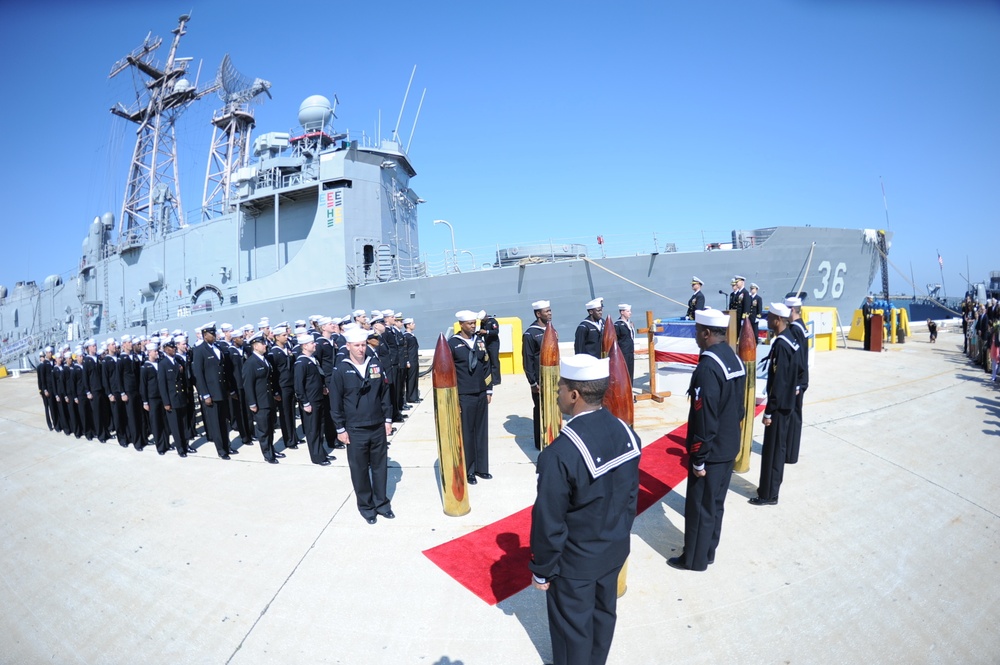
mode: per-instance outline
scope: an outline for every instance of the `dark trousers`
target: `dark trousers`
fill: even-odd
[[[89,440],[94,439],[94,430],[92,418],[93,414],[90,402],[85,396],[77,398],[78,402],[74,404],[77,414],[79,435],[85,436]]]
[[[77,420],[77,415],[78,411],[75,404],[71,400],[71,398],[64,398],[59,403],[63,416],[64,430],[64,434],[68,435],[73,434],[79,438],[81,432],[78,427]]]
[[[789,434],[785,460],[785,464],[794,464],[798,462],[802,429],[802,411],[804,391],[800,391],[796,396],[795,405],[790,414]]]
[[[257,412],[253,414],[254,434],[261,447],[261,451],[265,460],[270,460],[275,458],[274,440],[275,414],[274,409],[258,407]]]
[[[321,409],[324,417],[323,422],[323,437],[328,445],[331,449],[338,443],[337,436],[336,427],[330,415],[330,402],[329,395],[323,395]]]
[[[406,377],[406,382],[407,390],[406,401],[414,403],[419,399],[418,378],[419,380],[419,367],[413,366],[405,369]]]
[[[771,424],[765,427],[764,437],[761,456],[761,471],[758,492],[759,497],[763,499],[777,499],[783,477],[783,471],[786,459],[791,417],[791,410],[785,411],[778,411],[772,413]]]
[[[691,570],[704,571],[710,562],[714,561],[717,546],[719,542],[724,512],[724,504],[732,475],[733,461],[705,464],[706,476],[697,477],[689,470],[685,510],[684,565]]]
[[[152,434],[154,444],[158,452],[166,453],[169,449],[169,443],[165,423],[165,413],[161,401],[152,401],[148,403],[149,408],[148,415],[149,427]]]
[[[277,416],[282,436],[283,443],[286,448],[296,446],[298,442],[295,423],[295,396],[294,389],[287,390],[283,389],[280,391],[281,401],[277,403],[278,412]]]
[[[541,448],[541,433],[540,410],[540,392],[532,390],[531,395],[533,403],[533,426],[535,449],[540,450]]]
[[[141,398],[139,393],[128,394],[128,400],[123,403],[127,424],[126,430],[127,434],[127,442],[132,444],[137,450],[141,449],[146,443],[147,439],[146,422],[143,416],[144,411],[142,405]]]
[[[323,444],[322,431],[323,433],[324,413],[321,407],[322,400],[317,400],[317,403],[311,406],[311,412],[303,412],[303,429],[312,463],[321,463],[327,459],[327,455]]]
[[[864,336],[863,347],[865,351],[871,351],[871,338],[872,324],[871,319],[864,319]]]
[[[243,444],[248,444],[252,443],[252,437],[253,429],[249,411],[246,407],[245,396],[242,390],[238,392],[238,397],[232,397],[230,401],[230,406],[232,422],[235,429],[238,433]]]
[[[349,443],[346,447],[350,472],[359,511],[366,519],[378,514],[384,514],[391,509],[390,502],[387,496],[387,440],[383,423],[369,427],[348,428]]]
[[[57,409],[53,408],[55,401],[53,395],[46,396],[42,393],[43,408],[47,425],[50,430],[61,430],[61,425]]]
[[[634,381],[635,374],[634,373],[635,364],[634,357],[634,351],[626,353],[623,353],[623,355],[628,372],[630,380]]]
[[[102,392],[93,392],[90,401],[92,413],[93,430],[94,434],[103,444],[109,437],[107,417],[108,409],[107,395]]]
[[[169,412],[165,412],[165,418],[168,430],[173,438],[175,447],[179,455],[182,453],[187,454],[189,450],[189,441],[187,437],[187,422],[186,424],[187,410],[183,407],[178,408],[172,408]],[[163,439],[167,438],[164,433]]]
[[[213,399],[210,406],[203,401],[202,406],[202,412],[205,423],[206,433],[208,440],[215,444],[217,452],[220,456],[231,453],[228,427],[227,400],[225,398],[217,401]]]
[[[459,395],[463,439],[467,473],[489,473],[488,436],[488,411],[487,392],[470,395]]]
[[[595,580],[578,580],[561,577],[553,578],[546,596],[550,634],[552,645],[554,665],[605,665],[613,637],[616,621],[617,581],[621,565]]]
[[[115,435],[120,445],[126,448],[129,444],[127,430],[127,420],[123,404],[121,400],[121,393],[114,395],[115,399],[112,402],[109,395],[109,403],[110,421],[115,431]]]
[[[201,405],[200,395],[196,397],[193,392],[188,394],[188,405],[185,407],[187,411],[186,423],[187,431],[187,436],[189,440],[194,440],[197,436],[195,423],[199,416]],[[204,428],[204,420],[202,417],[202,423]]]

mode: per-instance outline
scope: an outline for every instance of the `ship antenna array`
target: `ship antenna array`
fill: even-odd
[[[219,67],[213,88],[217,91],[223,106],[213,116],[213,133],[206,173],[202,205],[202,217],[206,220],[215,215],[230,211],[234,197],[234,177],[240,169],[248,166],[250,154],[250,139],[255,120],[251,105],[261,103],[265,94],[271,99],[270,82],[259,78],[250,79],[239,72],[232,63],[230,56],[226,53]]]
[[[176,121],[188,106],[215,88],[200,91],[185,77],[191,58],[177,58],[177,50],[190,15],[182,15],[179,19],[165,64],[161,67],[152,59],[163,39],[148,35],[142,44],[116,63],[108,76],[113,78],[129,68],[136,73],[136,102],[128,108],[120,102],[111,108],[111,113],[137,125],[136,140],[129,171],[118,229],[119,250],[141,246],[183,224],[178,168],[175,127]]]
[[[392,140],[401,144],[401,139],[399,136],[399,127],[402,120],[409,94],[417,67],[418,66],[414,65],[406,89],[401,107],[392,136]],[[411,133],[406,145],[404,153],[408,153],[415,131],[426,93],[426,88],[423,89],[420,100],[411,130]],[[381,125],[381,114],[379,117],[379,125]]]

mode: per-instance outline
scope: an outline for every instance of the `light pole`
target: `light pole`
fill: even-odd
[[[457,258],[457,252],[453,226],[446,220],[439,219],[433,221],[433,225],[442,224],[447,226],[451,232],[452,248],[453,272],[460,272],[458,267]]]

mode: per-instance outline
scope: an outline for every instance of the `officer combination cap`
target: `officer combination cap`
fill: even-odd
[[[802,302],[801,298],[797,297],[787,297],[784,301],[785,305],[790,308],[793,307],[802,307]]]
[[[759,291],[759,286],[755,283],[751,283],[750,286],[751,289],[758,289]]]
[[[743,276],[739,275],[736,275],[732,278],[736,281],[744,281],[747,279]]]
[[[696,284],[703,285],[704,283],[701,279],[696,276],[693,276],[691,282],[692,284]]]
[[[202,333],[210,333],[215,334],[216,330],[216,323],[214,321],[203,325],[201,329]]]
[[[562,379],[577,381],[590,381],[609,378],[610,358],[598,359],[588,354],[577,354],[560,361],[560,375]]]
[[[478,313],[467,309],[465,310],[461,310],[455,313],[456,320],[459,322],[475,321],[483,316],[485,316],[485,312]]]
[[[394,315],[394,318],[399,319],[403,317],[402,312],[397,311]]]
[[[303,345],[309,343],[314,343],[314,339],[311,334],[305,333],[298,335],[296,339],[298,345]]]
[[[366,341],[369,335],[368,331],[358,326],[357,326],[345,331],[344,335],[346,342],[352,344]]]
[[[731,286],[737,285],[736,284],[736,280],[734,277],[730,282]]]
[[[618,304],[618,307],[619,311],[631,311],[632,308],[630,304]]]
[[[550,308],[550,301],[546,300],[539,300],[532,303],[531,304],[533,310],[542,310]]]
[[[585,305],[585,309],[590,310],[595,309],[603,307],[603,297],[599,297],[589,301]]]
[[[709,327],[718,328],[727,328],[730,320],[730,316],[721,311],[709,308],[695,312],[695,319],[696,323]]]
[[[770,312],[778,316],[783,318],[787,318],[790,316],[791,312],[790,308],[783,303],[770,303]]]

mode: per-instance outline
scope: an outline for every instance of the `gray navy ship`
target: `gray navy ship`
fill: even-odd
[[[214,81],[200,90],[189,78],[189,59],[176,54],[190,17],[181,16],[163,65],[155,61],[163,40],[151,37],[111,68],[112,77],[129,70],[143,81],[136,104],[114,106],[111,113],[136,126],[136,140],[120,214],[106,213],[95,219],[87,231],[78,268],[67,279],[60,275],[0,288],[0,363],[23,363],[46,346],[126,334],[147,334],[163,328],[189,330],[210,320],[244,323],[302,318],[314,314],[344,316],[356,309],[393,309],[417,320],[420,347],[429,348],[439,333],[451,327],[457,309],[483,309],[494,315],[532,319],[531,301],[550,300],[556,328],[570,332],[585,315],[584,303],[601,295],[610,313],[617,303],[628,302],[637,313],[651,308],[659,319],[684,315],[693,274],[705,281],[709,305],[718,287],[727,290],[731,276],[737,273],[758,284],[766,302],[802,291],[807,305],[837,307],[845,325],[868,291],[879,263],[878,233],[870,229],[783,227],[733,231],[731,237],[696,251],[676,251],[669,243],[656,252],[616,257],[591,257],[585,244],[498,245],[494,261],[472,271],[432,274],[420,259],[417,213],[421,200],[410,184],[417,173],[399,140],[358,140],[333,128],[337,97],[310,96],[299,106],[299,132],[270,132],[254,135],[253,103],[270,93],[270,82],[242,77],[226,56]],[[214,129],[201,207],[195,219],[185,218],[181,208],[174,129],[184,109],[213,92],[224,102],[211,119]]]

